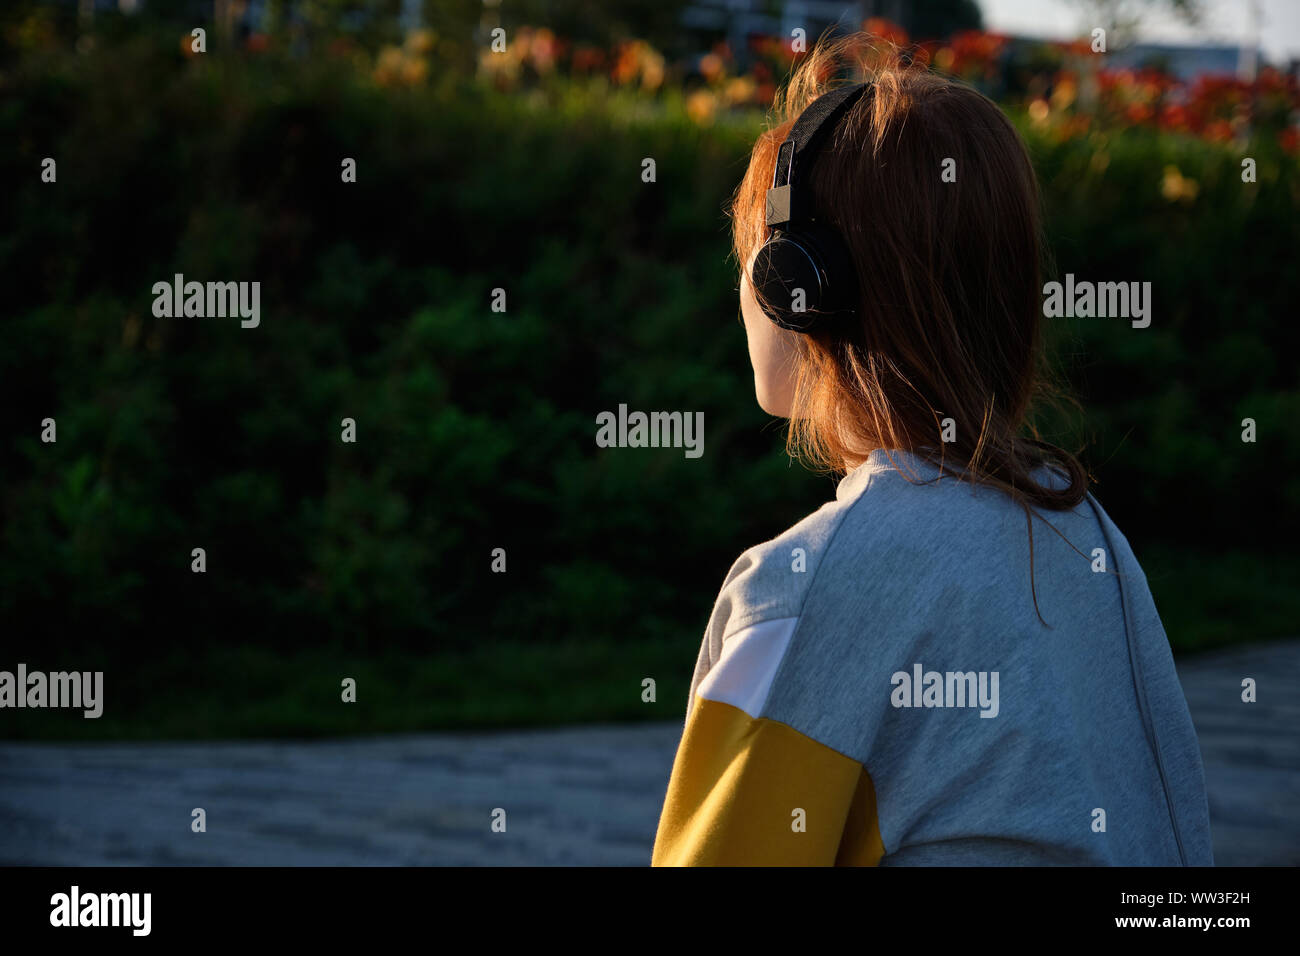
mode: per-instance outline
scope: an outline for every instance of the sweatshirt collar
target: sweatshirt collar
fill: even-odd
[[[909,477],[924,481],[940,475],[939,467],[919,454],[899,449],[888,450],[877,448],[872,451],[866,460],[851,470],[839,481],[836,491],[836,500],[845,500],[855,497],[863,491],[872,476],[889,471],[900,471]],[[962,470],[950,463],[946,463],[949,470]]]

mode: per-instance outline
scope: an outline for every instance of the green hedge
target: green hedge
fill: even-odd
[[[458,651],[496,641],[680,641],[689,659],[718,584],[736,554],[807,514],[833,487],[782,456],[780,431],[754,405],[723,210],[762,118],[750,115],[699,128],[671,95],[654,102],[594,86],[564,86],[509,96],[450,79],[402,92],[377,88],[342,61],[195,57],[140,40],[86,55],[31,55],[3,74],[0,168],[9,187],[1,249],[9,312],[0,364],[0,421],[4,442],[0,615],[23,648],[108,647],[139,662],[178,643]],[[1258,185],[1240,183],[1238,153],[1190,141],[1136,132],[1065,141],[1025,128],[1042,177],[1057,270],[1096,280],[1151,280],[1156,308],[1150,329],[1132,331],[1123,320],[1060,320],[1051,329],[1059,363],[1085,400],[1083,421],[1051,423],[1065,441],[1082,429],[1101,498],[1141,553],[1147,544],[1177,553],[1287,555],[1300,515],[1296,162],[1260,147]],[[705,455],[688,461],[680,450],[600,451],[594,443],[596,413],[619,406],[705,412]],[[153,318],[151,285],[178,272],[191,279],[261,281],[262,326],[245,331],[236,320]],[[1167,164],[1200,185],[1194,202],[1170,202],[1159,189]],[[42,157],[58,159],[57,185],[38,181]],[[39,421],[57,418],[58,444],[40,443]],[[1259,421],[1259,443],[1239,441],[1243,416]],[[189,573],[191,548],[207,549],[208,573]],[[359,182],[340,183],[342,157],[357,158]],[[508,573],[489,573],[489,553],[507,548]],[[339,442],[342,417],[358,422],[358,443]],[[641,182],[642,158],[656,158],[657,183]],[[488,309],[495,287],[508,292],[507,313]]]

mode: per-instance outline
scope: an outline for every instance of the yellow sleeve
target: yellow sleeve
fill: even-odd
[[[874,787],[863,765],[782,723],[752,716],[736,706],[696,696],[674,764],[652,854],[652,866],[715,865],[746,865],[755,866],[876,865],[884,853],[878,825]]]

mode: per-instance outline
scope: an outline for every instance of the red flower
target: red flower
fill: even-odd
[[[1186,131],[1191,128],[1191,120],[1187,110],[1183,107],[1178,105],[1165,105],[1159,115],[1158,123],[1161,129],[1169,130]]]
[[[581,46],[574,49],[571,61],[572,69],[576,72],[589,72],[600,70],[605,65],[605,53],[600,49],[590,46]]]
[[[1213,142],[1229,142],[1233,137],[1233,130],[1231,125],[1225,120],[1217,119],[1206,125],[1203,136]]]
[[[1136,125],[1144,123],[1150,120],[1154,114],[1154,110],[1148,105],[1144,103],[1133,103],[1128,106],[1124,112],[1125,119],[1130,123]]]

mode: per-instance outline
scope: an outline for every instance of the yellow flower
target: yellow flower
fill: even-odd
[[[725,99],[729,105],[739,105],[752,101],[755,95],[757,84],[751,76],[735,77],[727,82],[724,91]]]
[[[421,28],[413,31],[407,35],[404,46],[407,52],[414,55],[422,55],[427,53],[432,49],[436,36],[431,30]]]
[[[390,85],[395,83],[399,78],[404,62],[404,56],[401,49],[392,45],[387,45],[381,49],[373,74],[374,80],[381,85]]]
[[[1180,201],[1189,203],[1195,200],[1199,190],[1199,185],[1195,180],[1183,177],[1179,169],[1173,165],[1165,166],[1161,187],[1161,192],[1165,199],[1171,202]]]
[[[1077,88],[1075,82],[1068,77],[1063,79],[1058,83],[1051,96],[1051,107],[1059,111],[1067,108],[1073,104],[1077,95]]]
[[[712,123],[717,107],[717,98],[711,93],[705,90],[696,90],[687,97],[685,105],[687,113],[694,122],[701,125]]]
[[[391,45],[382,48],[372,75],[375,82],[383,86],[411,86],[422,82],[428,73],[428,62],[424,58],[409,54],[401,48]]]
[[[428,72],[428,63],[425,59],[409,57],[405,60],[402,66],[401,79],[408,86],[415,85],[423,81]]]
[[[665,75],[664,57],[653,51],[649,51],[642,61],[642,84],[643,88],[650,91],[657,90],[663,83]]]

